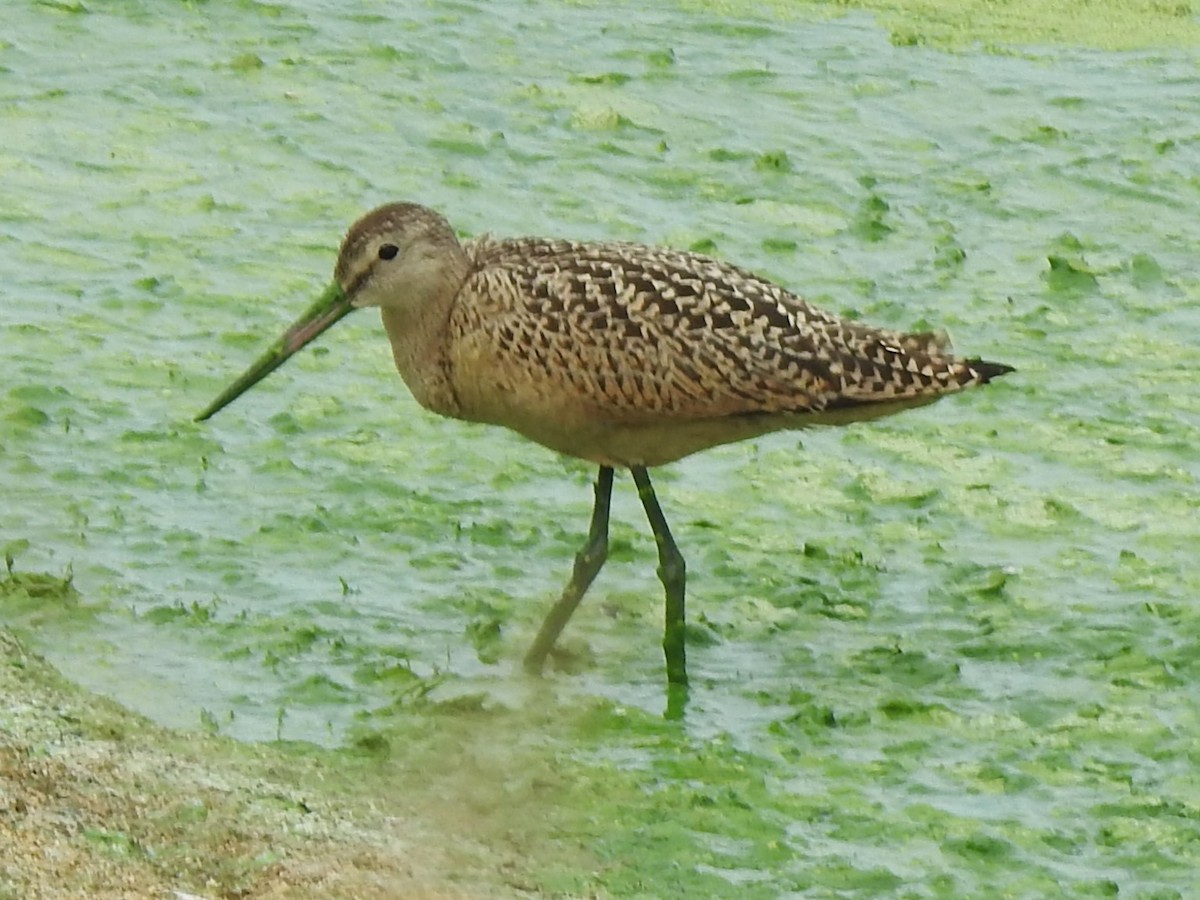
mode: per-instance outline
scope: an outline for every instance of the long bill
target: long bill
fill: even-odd
[[[336,280],[323,293],[247,370],[196,417],[195,422],[208,419],[278,368],[294,354],[342,318],[355,309]]]

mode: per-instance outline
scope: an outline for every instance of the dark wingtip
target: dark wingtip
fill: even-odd
[[[1014,367],[1004,364],[986,361],[976,358],[966,361],[969,367],[978,377],[980,382],[985,384],[996,378],[1007,374],[1016,371]]]

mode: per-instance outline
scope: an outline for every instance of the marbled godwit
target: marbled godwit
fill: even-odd
[[[379,306],[399,372],[420,405],[445,416],[506,426],[543,446],[599,464],[594,507],[587,540],[575,559],[572,578],[541,627],[524,661],[527,669],[540,672],[560,633],[606,559],[610,496],[615,466],[630,469],[656,541],[666,599],[664,646],[669,683],[687,684],[684,629],[685,565],[656,498],[647,469],[710,447],[783,429],[867,420],[921,405],[1012,371],[1007,365],[953,356],[942,333],[904,333],[870,327],[818,310],[787,290],[739,268],[695,253],[626,243],[585,243],[535,238],[497,240],[484,236],[461,244],[443,216],[418,204],[394,203],[374,210],[352,225],[343,242],[331,286],[252,366],[196,418],[207,420],[353,309]]]

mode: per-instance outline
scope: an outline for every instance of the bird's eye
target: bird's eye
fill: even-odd
[[[378,250],[378,257],[382,260],[392,260],[397,256],[399,249],[397,245],[388,243],[380,246]]]

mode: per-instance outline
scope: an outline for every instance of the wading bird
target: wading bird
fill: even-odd
[[[781,287],[739,268],[696,253],[629,243],[481,237],[461,243],[444,217],[420,205],[396,202],[371,211],[352,226],[343,240],[332,285],[263,355],[196,418],[207,419],[284,363],[289,357],[356,308],[379,307],[400,376],[422,406],[441,415],[507,427],[542,445],[599,465],[589,535],[575,559],[572,577],[544,621],[524,660],[527,670],[540,671],[561,632],[607,557],[609,503],[615,467],[629,468],[655,538],[666,597],[664,648],[669,683],[685,685],[685,565],[656,498],[647,470],[710,447],[786,429],[869,420],[921,405],[1012,371],[1008,365],[954,356],[943,333],[906,333],[876,328],[823,312]]]

